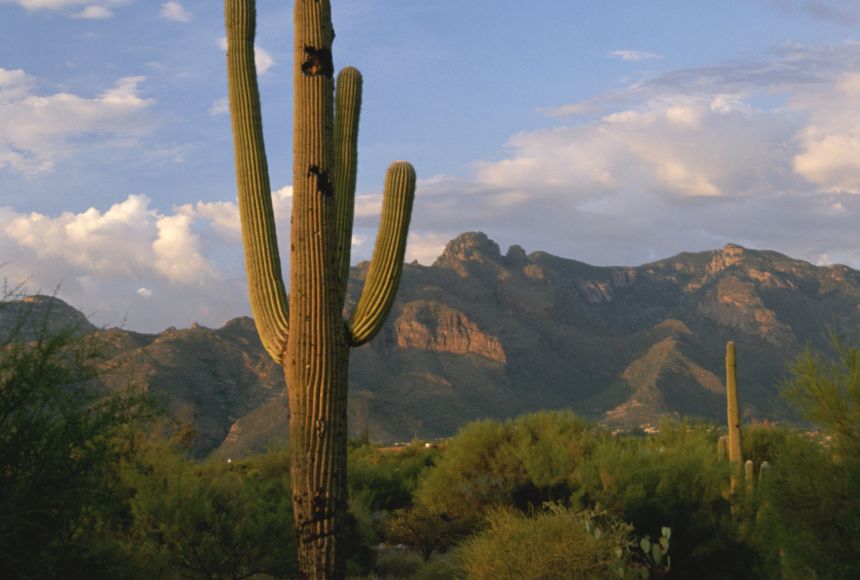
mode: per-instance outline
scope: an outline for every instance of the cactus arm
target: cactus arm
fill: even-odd
[[[748,498],[752,498],[754,491],[754,464],[752,460],[749,459],[744,462],[744,477],[745,491]]]
[[[416,178],[414,168],[408,162],[398,161],[390,166],[386,176],[382,215],[369,272],[358,303],[349,320],[347,327],[351,346],[358,346],[370,340],[381,328],[392,305],[402,272],[409,224],[414,197]]]
[[[236,0],[225,0],[225,16],[227,35],[228,88],[235,146],[234,150],[240,215],[251,306],[258,332],[265,349],[276,362],[281,363],[285,353],[288,335],[287,297],[283,281],[276,235],[263,133],[254,57],[255,11],[253,3]]]
[[[735,346],[734,342],[729,341],[726,346],[726,378],[727,400],[728,448],[728,455],[731,472],[731,494],[737,493],[743,461],[742,454],[739,405],[736,374],[736,367]]]
[[[356,182],[357,170],[357,144],[362,91],[362,78],[360,72],[352,67],[346,67],[337,75],[335,95],[334,162],[334,186],[336,209],[336,238],[337,250],[336,254],[338,278],[340,282],[341,305],[345,296],[348,282],[352,236]]]

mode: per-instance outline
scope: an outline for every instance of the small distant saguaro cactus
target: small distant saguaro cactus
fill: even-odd
[[[729,341],[726,346],[726,384],[728,440],[727,448],[731,471],[730,488],[731,495],[735,496],[739,491],[740,480],[743,461],[742,456],[742,449],[739,404],[736,375],[736,368],[735,345],[733,341]]]
[[[251,306],[260,338],[270,356],[285,368],[290,414],[291,487],[300,572],[306,578],[342,578],[346,572],[342,537],[347,510],[346,463],[347,423],[347,380],[349,347],[364,344],[379,331],[392,304],[401,275],[416,179],[413,167],[404,161],[392,164],[386,176],[381,222],[366,283],[353,313],[346,322],[343,318],[350,258],[357,160],[357,135],[363,78],[355,68],[342,69],[335,86],[332,46],[334,37],[329,0],[295,0],[294,82],[293,203],[290,242],[290,292],[288,297],[283,280],[275,229],[255,67],[254,43],[256,16],[255,0],[225,0],[229,97],[233,131],[240,215]]]

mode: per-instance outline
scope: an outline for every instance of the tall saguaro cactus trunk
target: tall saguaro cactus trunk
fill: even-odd
[[[736,366],[735,345],[733,341],[729,341],[726,346],[726,387],[727,409],[728,442],[727,449],[731,472],[730,479],[730,492],[733,499],[739,491],[741,472],[743,464],[739,405],[736,374]]]
[[[357,135],[362,81],[357,69],[345,68],[338,76],[336,97],[331,45],[334,37],[329,0],[295,0],[294,126],[293,203],[290,248],[290,293],[288,299],[282,277],[274,222],[254,60],[255,0],[225,0],[228,78],[240,211],[251,305],[259,335],[268,353],[285,368],[290,410],[291,488],[301,571],[306,578],[338,578],[344,576],[344,556],[341,541],[347,505],[346,468],[348,347],[361,345],[378,333],[392,304],[401,273],[415,187],[415,172],[407,162],[394,162],[386,175],[382,217],[366,285],[348,322],[342,319],[349,270],[357,160]]]

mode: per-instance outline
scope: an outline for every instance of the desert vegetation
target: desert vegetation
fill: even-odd
[[[718,441],[724,427],[694,422],[667,422],[651,435],[608,432],[565,410],[549,410],[505,421],[481,420],[464,425],[454,437],[434,447],[419,441],[389,449],[364,440],[351,441],[348,452],[350,505],[344,534],[348,576],[359,578],[854,578],[860,575],[860,483],[860,349],[834,341],[833,353],[807,351],[794,362],[782,392],[808,426],[743,425],[743,453],[754,469],[732,493],[730,462],[720,458]],[[84,577],[295,578],[298,569],[290,494],[289,449],[277,448],[249,457],[193,459],[188,449],[189,425],[172,424],[153,402],[136,392],[100,392],[91,380],[99,345],[70,331],[20,338],[14,330],[4,338],[0,367],[0,575],[7,578]]]

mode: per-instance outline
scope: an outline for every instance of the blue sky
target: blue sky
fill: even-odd
[[[431,264],[448,239],[466,230],[483,230],[505,248],[513,243],[596,264],[634,265],[686,251],[715,249],[729,242],[781,252],[816,263],[860,264],[860,5],[843,0],[610,0],[599,2],[542,0],[334,0],[336,66],[359,66],[366,80],[361,130],[355,260],[370,255],[384,170],[393,159],[412,160],[420,176],[408,258]],[[222,1],[213,0],[0,0],[0,259],[6,279],[34,291],[57,292],[100,323],[151,331],[198,322],[211,327],[248,312],[239,241],[224,65]],[[290,212],[292,3],[258,0],[258,66],[275,203],[284,242]]]

